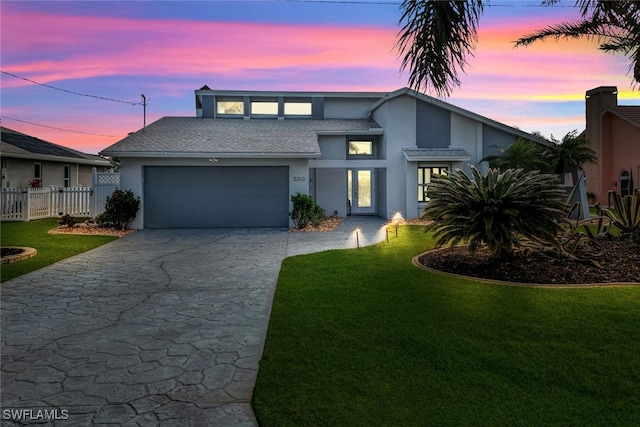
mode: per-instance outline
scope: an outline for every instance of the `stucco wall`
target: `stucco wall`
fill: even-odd
[[[26,187],[29,181],[34,180],[34,163],[41,163],[42,186],[47,187],[52,186],[59,187],[64,187],[64,166],[68,164],[70,175],[69,186],[74,187],[79,186],[90,187],[92,184],[91,172],[92,166],[88,165],[79,165],[72,163],[38,160],[14,158],[6,157],[6,176],[2,177],[2,188],[14,187]],[[101,167],[98,171],[104,171],[105,167]]]

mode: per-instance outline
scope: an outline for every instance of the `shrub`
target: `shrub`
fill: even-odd
[[[629,237],[634,239],[638,239],[640,235],[640,189],[635,189],[632,194],[622,197],[614,191],[608,191],[609,204],[613,206],[611,209],[602,208],[599,203],[595,205],[599,215],[605,216],[610,219],[612,224],[619,229],[621,237]]]
[[[303,229],[310,223],[317,226],[325,219],[325,213],[321,206],[316,204],[312,197],[308,195],[297,193],[296,195],[291,197],[293,208],[290,214],[296,228]]]
[[[75,218],[68,214],[65,214],[61,216],[61,221],[60,219],[59,223],[61,226],[65,226],[69,228],[74,228],[77,222]]]
[[[140,205],[140,198],[135,196],[131,190],[121,190],[117,189],[107,198],[104,212],[95,218],[97,224],[102,227],[113,227],[121,229],[125,229],[129,227],[131,223],[135,218]]]
[[[422,218],[434,220],[426,229],[434,231],[438,245],[468,243],[471,253],[484,246],[497,258],[511,256],[516,248],[520,246],[520,239],[527,238],[548,241],[553,241],[566,225],[566,207],[564,194],[557,184],[556,176],[535,171],[526,172],[522,169],[508,169],[503,172],[497,169],[489,169],[484,177],[476,168],[471,166],[473,178],[458,168],[457,174],[436,176],[429,186],[430,201],[425,209]]]

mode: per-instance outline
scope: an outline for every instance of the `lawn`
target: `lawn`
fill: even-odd
[[[329,425],[333,426],[588,425],[637,425],[640,421],[640,287],[561,289],[509,287],[457,279],[413,267],[410,258],[434,245],[419,226],[401,227],[399,238],[367,248],[326,252],[288,258],[284,261],[277,286],[265,348],[252,404],[261,426]]]
[[[117,239],[117,237],[76,235],[58,235],[48,234],[47,231],[58,226],[59,218],[48,219],[26,222],[1,222],[0,227],[0,241],[2,246],[24,246],[36,248],[37,252],[36,256],[27,260],[11,264],[3,264],[1,270],[1,283],[10,279],[41,268],[71,256],[76,255]]]

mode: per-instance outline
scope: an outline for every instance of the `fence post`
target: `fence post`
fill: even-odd
[[[31,194],[31,188],[27,186],[27,192],[26,190],[27,196],[25,202],[25,208],[23,214],[23,219],[25,222],[30,220]]]
[[[97,208],[97,199],[96,195],[97,185],[97,168],[93,166],[92,171],[92,181],[90,199],[90,214],[91,218],[96,216]]]

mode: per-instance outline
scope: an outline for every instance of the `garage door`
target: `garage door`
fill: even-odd
[[[289,190],[288,185],[289,178],[288,167],[227,167],[144,167],[144,228],[201,228],[224,227],[288,227]]]

